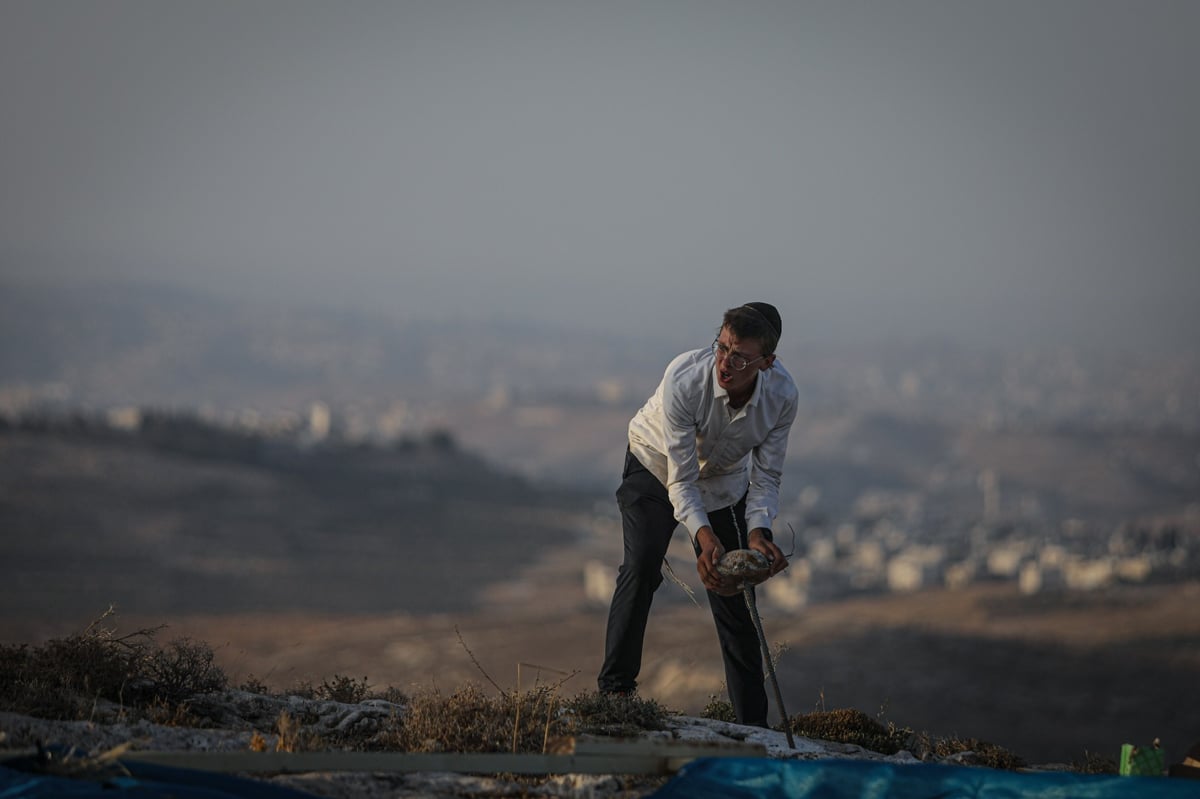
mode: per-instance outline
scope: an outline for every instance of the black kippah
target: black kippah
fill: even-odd
[[[761,317],[771,327],[777,338],[781,338],[781,318],[779,313],[773,305],[762,302],[754,302],[750,303],[746,303],[743,307],[751,309]]]

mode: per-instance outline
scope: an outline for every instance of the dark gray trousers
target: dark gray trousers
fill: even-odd
[[[654,593],[663,581],[662,564],[677,523],[665,486],[627,451],[621,484],[616,493],[623,529],[624,559],[619,569],[607,624],[605,658],[597,683],[601,692],[631,692],[636,688],[643,652],[643,640]],[[722,653],[729,696],[739,723],[767,727],[767,700],[763,682],[763,665],[759,638],[742,595],[723,597],[708,591],[708,597]],[[712,528],[727,551],[746,547],[745,496],[736,505],[708,513]]]

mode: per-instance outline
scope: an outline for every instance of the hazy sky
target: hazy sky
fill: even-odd
[[[650,335],[692,324],[707,332],[725,307],[752,299],[774,300],[783,312],[785,337],[951,336],[994,344],[1065,340],[1195,349],[1200,326],[1200,2],[1073,0],[806,2],[604,0],[368,2],[0,0],[0,267],[4,274],[151,276],[225,293],[369,307],[406,314],[527,316],[595,328],[625,327]]]

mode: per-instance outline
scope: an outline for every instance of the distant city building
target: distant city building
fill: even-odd
[[[1073,558],[1065,564],[1064,574],[1067,587],[1074,590],[1089,591],[1098,589],[1106,586],[1113,582],[1115,575],[1112,559],[1107,558],[1092,560],[1077,558]]]
[[[142,413],[139,408],[131,406],[124,406],[109,409],[106,414],[107,423],[115,429],[131,432],[136,431],[140,428],[142,420]]]
[[[915,545],[906,548],[887,563],[887,585],[892,592],[911,592],[937,584],[945,562],[945,550],[939,546],[921,546]]]
[[[1028,548],[1024,543],[1009,543],[995,546],[987,555],[986,561],[988,573],[992,576],[1007,579],[1015,579],[1023,561],[1027,556]]]
[[[323,402],[318,401],[312,403],[309,407],[307,431],[307,438],[314,443],[325,441],[329,437],[332,427],[332,414],[330,408]]]
[[[586,600],[599,606],[605,606],[610,603],[615,586],[616,575],[614,570],[607,564],[597,560],[589,560],[584,563],[583,572],[584,589]]]

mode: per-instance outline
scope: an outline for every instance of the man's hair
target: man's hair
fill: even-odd
[[[728,328],[734,336],[740,339],[755,339],[760,342],[763,356],[775,353],[781,333],[781,320],[778,310],[771,304],[760,302],[752,302],[725,311],[721,328]]]

